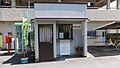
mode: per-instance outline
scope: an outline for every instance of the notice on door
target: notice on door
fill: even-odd
[[[60,40],[60,55],[70,55],[70,40]]]

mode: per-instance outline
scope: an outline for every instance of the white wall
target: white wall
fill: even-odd
[[[23,17],[25,17],[28,11],[28,9],[26,8],[0,8],[0,21],[22,21]],[[30,11],[29,9],[31,17],[33,20],[34,14],[34,9],[30,9]]]
[[[112,20],[116,21],[120,21],[120,15],[119,17],[120,13],[120,10],[104,10],[90,9],[85,10],[87,11],[87,15],[85,15],[89,17],[88,18],[92,21],[114,21]],[[0,21],[22,21],[22,18],[25,17],[26,13],[28,10],[29,9],[23,8],[0,8]],[[35,10],[34,9],[30,9],[30,13],[32,17],[33,20]],[[73,15],[80,15],[75,13],[77,12],[74,12]],[[65,13],[61,16],[66,16],[64,15],[69,16],[65,14],[68,14],[66,13]],[[84,11],[82,12],[81,10],[81,14],[86,13]],[[53,12],[52,16],[54,14]],[[56,14],[55,18],[57,16]],[[43,13],[38,13],[41,14]],[[70,16],[71,18],[71,13]],[[82,14],[81,17],[83,16]]]
[[[71,54],[76,54],[76,52],[75,47],[79,46],[83,46],[81,44],[81,39],[82,41],[81,36],[81,29],[73,29],[73,40],[71,42]]]
[[[3,44],[5,49],[6,47],[5,40],[5,36],[8,35],[8,32],[12,32],[13,33],[13,37],[15,32],[14,26],[14,22],[0,22],[0,31],[3,35]]]
[[[119,17],[120,13],[120,10],[103,10],[91,9],[87,9],[87,14],[88,18],[92,21],[120,21],[120,15]]]
[[[13,25],[17,22],[13,21],[6,21],[4,22],[0,22],[0,31],[3,35],[3,44],[5,49],[6,47],[5,40],[5,36],[8,35],[8,32],[12,32],[14,38],[15,36],[15,25]],[[32,25],[33,28],[33,23],[31,23]]]

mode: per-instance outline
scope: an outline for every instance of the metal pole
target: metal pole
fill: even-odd
[[[30,14],[29,16],[30,10],[30,1],[28,1],[28,9],[27,14],[27,18],[30,18]]]
[[[18,53],[19,45],[18,38],[17,37],[15,42],[16,44],[15,49],[16,55]]]
[[[120,0],[116,0],[117,5],[116,6],[117,10],[119,10],[120,8]]]
[[[30,19],[30,17],[29,13],[30,11],[29,12],[30,9],[30,1],[28,1],[28,9],[27,14],[27,18]],[[29,45],[25,45],[25,51],[27,55],[27,49],[28,47],[27,46]]]
[[[22,28],[22,52],[24,55],[25,58],[24,48],[25,50],[24,45],[23,33],[23,25]]]
[[[107,37],[106,39],[107,35],[107,29],[105,29],[105,45],[107,45]]]
[[[8,43],[8,53],[10,56],[10,43]]]
[[[109,10],[110,8],[110,1],[112,0],[105,0],[107,1],[106,4],[107,5],[106,8],[107,9]]]

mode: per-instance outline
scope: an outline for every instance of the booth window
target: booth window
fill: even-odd
[[[71,24],[59,24],[58,27],[58,33],[59,39],[72,39],[73,37],[73,25]]]

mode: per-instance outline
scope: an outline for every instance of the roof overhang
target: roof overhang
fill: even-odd
[[[116,21],[109,23],[101,26],[97,28],[94,29],[96,30],[101,30],[114,29],[120,29],[120,21]]]
[[[62,21],[78,21],[89,20],[88,18],[34,18],[37,20],[49,20]]]

